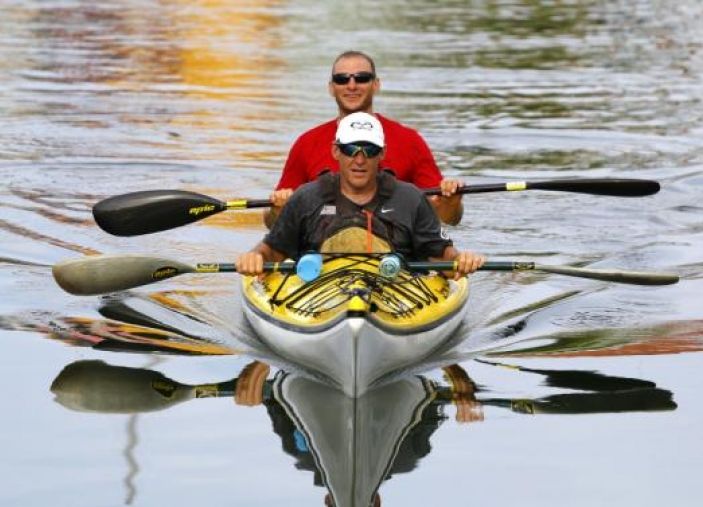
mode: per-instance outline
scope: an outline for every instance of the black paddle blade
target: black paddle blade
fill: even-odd
[[[153,191],[144,191],[114,196],[99,202],[93,207],[93,215],[97,224],[105,231],[116,236],[130,236],[153,233],[170,229],[188,224],[203,219],[226,209],[226,204],[214,198],[197,193],[179,190],[155,190]]]
[[[531,182],[527,183],[526,188],[532,189],[562,191],[600,195],[627,197],[638,197],[651,195],[657,193],[660,189],[660,185],[657,181],[638,179],[579,179],[575,180],[558,180]]]

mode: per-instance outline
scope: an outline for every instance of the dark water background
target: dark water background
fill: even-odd
[[[223,198],[265,197],[275,184],[290,144],[300,132],[336,114],[325,87],[332,57],[351,47],[375,55],[383,88],[375,109],[421,130],[445,174],[473,182],[583,177],[636,177],[660,180],[663,191],[648,198],[624,199],[561,193],[531,192],[467,197],[464,222],[452,231],[456,243],[501,258],[619,269],[676,271],[684,278],[677,286],[648,288],[537,274],[476,274],[471,312],[461,347],[436,361],[436,366],[458,361],[478,386],[478,399],[535,400],[542,412],[531,415],[486,402],[481,421],[460,424],[450,403],[415,463],[380,486],[383,505],[698,505],[703,454],[701,388],[703,233],[703,5],[698,0],[446,1],[332,2],[135,0],[117,2],[0,0],[0,377],[4,390],[0,439],[0,504],[9,506],[228,505],[323,505],[325,490],[284,451],[265,408],[237,405],[230,397],[194,400],[163,410],[140,414],[83,413],[55,402],[49,386],[64,367],[82,359],[155,370],[182,384],[202,384],[236,378],[254,354],[187,357],[146,353],[143,328],[114,328],[116,311],[127,307],[157,323],[188,346],[202,338],[225,350],[247,351],[249,344],[238,301],[234,275],[180,277],[112,300],[67,296],[52,282],[50,265],[82,254],[142,252],[193,262],[228,261],[253,245],[264,232],[259,211],[234,212],[180,229],[138,238],[112,238],[95,227],[89,210],[96,201],[116,193],[177,187]],[[664,397],[628,411],[626,399],[563,402],[562,395],[610,392],[579,382],[585,372],[597,372],[600,379],[636,379]],[[472,360],[491,351],[491,360],[522,367],[508,370]],[[142,349],[130,354],[105,350],[140,340]],[[442,370],[430,368],[422,374],[443,385]],[[564,371],[571,381],[554,380]]]

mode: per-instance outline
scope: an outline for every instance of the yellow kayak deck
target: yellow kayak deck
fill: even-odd
[[[273,321],[280,327],[304,333],[322,332],[348,316],[364,316],[377,327],[390,334],[413,334],[436,326],[462,309],[468,297],[469,283],[465,277],[457,281],[449,280],[436,273],[422,274],[402,270],[392,279],[383,278],[379,273],[380,256],[364,254],[325,254],[321,274],[316,279],[306,283],[294,274],[275,272],[267,274],[262,278],[252,277],[243,277],[243,294],[250,308],[262,318]]]

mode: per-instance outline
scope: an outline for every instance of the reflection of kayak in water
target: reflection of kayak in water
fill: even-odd
[[[255,361],[246,366],[237,378],[217,383],[191,385],[178,382],[157,371],[146,369],[111,365],[99,360],[82,360],[67,365],[54,380],[50,388],[59,403],[67,408],[78,411],[128,414],[162,410],[186,401],[199,398],[232,397],[241,405],[253,405],[272,400],[285,401],[280,379],[276,382],[267,379],[269,367],[263,363]],[[513,412],[551,414],[671,410],[676,408],[670,391],[659,388],[653,382],[634,378],[616,377],[588,371],[553,370],[511,367],[517,371],[545,375],[545,385],[576,391],[533,399],[493,398],[481,396],[473,382],[459,365],[452,365],[444,369],[449,385],[440,385],[420,377],[410,376],[389,384],[401,385],[409,379],[422,379],[422,385],[435,404],[456,404],[470,402],[475,406],[481,405],[510,408]],[[327,388],[343,401],[345,396],[337,390],[323,384],[312,382],[319,389]],[[299,379],[297,375],[280,372],[279,377]],[[383,398],[381,395],[364,399]]]
[[[455,282],[435,273],[421,274],[402,269],[393,277],[382,276],[383,262],[398,257],[367,254],[323,254],[320,276],[306,283],[296,275],[273,272],[261,278],[243,277],[243,293],[245,301],[245,314],[262,341],[280,355],[329,379],[349,396],[362,396],[372,385],[386,374],[416,363],[449,341],[463,319],[468,300],[468,280],[463,278]]]
[[[232,397],[241,405],[264,405],[285,451],[296,458],[296,468],[311,471],[315,474],[315,483],[326,487],[335,506],[367,505],[377,496],[380,485],[392,475],[412,471],[431,450],[430,437],[447,418],[444,408],[455,405],[459,421],[482,421],[481,406],[505,408],[519,414],[583,414],[637,411],[659,411],[676,409],[671,393],[646,380],[608,376],[593,372],[524,369],[525,373],[544,375],[547,385],[582,391],[562,393],[535,399],[486,398],[482,396],[464,370],[456,365],[444,369],[450,384],[442,385],[419,376],[409,376],[381,386],[357,398],[349,398],[333,387],[280,371],[273,380],[268,379],[269,367],[263,363],[254,362],[245,367],[238,377],[224,382],[193,385],[177,382],[157,371],[109,365],[101,361],[79,361],[66,366],[53,382],[51,388],[57,402],[69,409],[85,412],[128,414],[164,410],[178,404],[199,398]]]
[[[431,382],[419,377],[409,377],[373,390],[356,399],[342,395],[334,388],[300,377],[284,374],[276,377],[273,393],[304,437],[304,444],[309,448],[321,477],[337,507],[370,505],[381,483],[390,472],[401,444],[422,418],[422,414],[433,399]]]
[[[368,505],[383,480],[394,472],[394,464],[400,454],[401,459],[395,471],[399,473],[412,470],[418,460],[429,452],[429,437],[445,418],[440,412],[426,410],[435,398],[433,383],[421,377],[409,377],[374,390],[359,398],[350,398],[332,387],[296,375],[280,372],[271,380],[265,380],[269,367],[257,362],[248,365],[238,378],[217,384],[189,385],[173,381],[158,371],[109,365],[101,361],[81,361],[67,365],[50,386],[58,402],[67,408],[78,411],[127,414],[163,410],[189,400],[216,396],[237,397],[245,404],[264,404],[287,452],[295,456],[301,468],[313,471],[320,484],[328,489],[336,507]],[[407,438],[411,446],[402,445]]]

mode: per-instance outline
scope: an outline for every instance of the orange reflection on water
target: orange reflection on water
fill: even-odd
[[[703,351],[703,321],[687,321],[669,324],[660,329],[666,334],[630,343],[625,343],[599,350],[588,350],[550,354],[550,356],[571,357],[623,356],[630,355],[661,355]]]
[[[274,107],[278,93],[274,88],[276,71],[285,65],[280,56],[283,39],[280,28],[287,18],[276,8],[286,4],[280,0],[239,1],[213,0],[164,0],[148,5],[121,6],[92,4],[79,2],[55,8],[30,8],[32,28],[28,30],[33,45],[46,50],[25,64],[38,82],[52,83],[47,92],[57,83],[82,86],[80,96],[61,97],[60,104],[53,98],[32,105],[44,113],[58,112],[62,116],[56,120],[87,130],[110,129],[127,133],[131,145],[138,149],[146,147],[170,160],[216,160],[237,166],[237,159],[259,162],[284,155],[275,149],[262,149],[257,132],[268,131],[270,122],[278,122],[284,114]]]
[[[595,338],[587,334],[581,337],[559,338],[552,344],[544,346],[496,354],[497,356],[524,357],[588,357],[677,354],[703,351],[703,320],[692,320],[669,323],[648,329],[636,330],[614,330],[609,333],[605,332],[598,332],[602,335]]]

